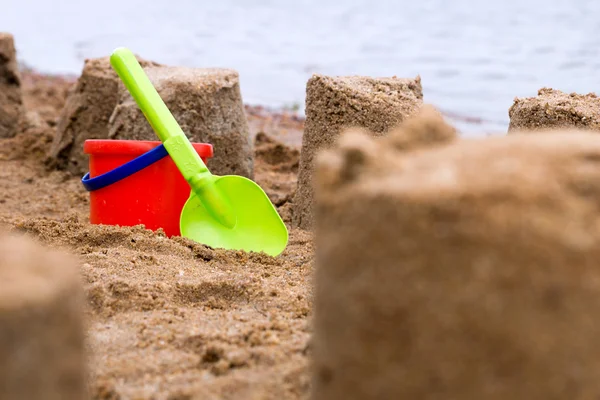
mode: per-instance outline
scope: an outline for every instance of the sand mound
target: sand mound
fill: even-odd
[[[49,157],[48,161],[51,166],[66,169],[75,175],[83,175],[88,169],[88,156],[83,153],[83,143],[88,139],[108,139],[108,121],[118,101],[118,89],[120,80],[110,65],[110,57],[86,59],[80,76],[75,87],[69,96],[63,109],[58,124],[56,134],[49,152]],[[144,60],[138,57],[140,63],[143,67],[158,66],[153,62]]]
[[[16,52],[14,44],[14,37],[10,34],[0,32],[0,138],[13,137],[17,132],[17,127],[22,109],[21,82],[16,60]]]
[[[56,128],[60,114],[65,106],[67,98],[76,83],[76,77],[53,76],[41,75],[33,71],[26,70],[21,72],[21,76],[23,99],[24,106],[28,114],[34,117],[30,117]]]
[[[212,394],[220,398],[260,398],[275,399],[296,398],[308,389],[307,363],[309,331],[307,318],[309,314],[311,263],[310,237],[303,232],[292,232],[290,246],[282,257],[274,258],[261,254],[215,250],[180,237],[171,238],[139,227],[127,228],[89,225],[72,216],[61,220],[31,219],[12,221],[13,230],[31,235],[50,245],[68,248],[80,255],[87,297],[91,310],[90,345],[93,358],[91,364],[95,378],[92,387],[95,398],[110,398],[110,394],[128,398],[165,398],[178,395],[182,398]]]
[[[37,161],[44,160],[55,135],[55,129],[60,112],[64,106],[68,93],[74,84],[73,80],[58,76],[44,76],[31,71],[22,71],[21,76],[21,87],[25,109],[18,126],[18,135],[9,139],[4,139],[0,148],[0,160],[24,160],[28,159]],[[12,166],[3,166],[2,173],[8,173]],[[48,171],[38,171],[45,175]]]
[[[377,142],[364,135],[347,135],[338,148],[318,158],[317,257],[314,348],[314,399],[396,398],[401,399],[582,399],[600,396],[600,347],[597,340],[600,329],[595,317],[600,311],[600,273],[596,265],[600,254],[600,216],[596,202],[600,194],[600,144],[595,135],[572,131],[545,136],[518,135],[480,140],[447,141],[433,148],[398,152],[393,143],[402,130]],[[431,137],[448,138],[449,128],[426,119]]]
[[[76,263],[71,259],[53,252],[49,252],[26,238],[1,234],[0,239],[0,392],[5,400],[29,399],[34,400],[79,400],[85,397],[86,388],[85,383],[86,360],[84,356],[84,337],[82,291]]]
[[[298,188],[294,199],[293,216],[293,225],[307,230],[312,226],[313,204],[313,159],[318,151],[325,149],[333,144],[343,129],[350,128],[365,128],[377,136],[381,136],[404,120],[418,109],[422,103],[422,91],[420,77],[413,79],[383,78],[374,78],[354,76],[344,77],[332,77],[314,74],[307,83],[306,102],[306,121],[303,137],[298,179]]]
[[[281,143],[264,133],[260,133],[256,135],[255,142],[255,152],[256,156],[269,165],[277,172],[298,172],[299,156],[300,152],[298,149],[287,146]]]
[[[530,132],[553,129],[574,128],[587,130],[600,131],[600,99],[593,93],[582,95],[574,93],[569,94],[549,88],[541,88],[537,97],[527,98],[516,98],[509,110],[510,122],[509,131]]]
[[[255,166],[257,173],[261,177],[260,182],[261,187],[265,190],[271,201],[277,208],[284,222],[291,223],[291,217],[292,201],[296,185],[296,180],[300,153],[298,149],[284,145],[271,137],[263,133],[259,133],[256,137],[255,142]]]
[[[240,89],[238,72],[228,69],[211,69],[172,67],[158,67],[146,68],[146,72],[169,109],[183,130],[191,141],[213,144],[214,156],[210,161],[211,172],[220,175],[234,174],[253,178],[253,157]],[[124,85],[119,84],[119,103],[110,118],[108,137],[116,139],[149,140],[158,140],[151,127]]]

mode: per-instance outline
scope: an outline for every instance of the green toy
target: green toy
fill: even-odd
[[[273,256],[279,255],[286,247],[288,239],[288,231],[276,210],[263,190],[251,180],[240,176],[217,176],[211,174],[170,112],[131,51],[125,48],[118,48],[111,54],[111,64],[123,82],[179,169],[191,188],[191,194],[181,213],[180,226],[182,236],[212,247],[259,252],[264,252]]]

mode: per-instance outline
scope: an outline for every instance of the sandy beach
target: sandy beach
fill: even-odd
[[[244,191],[215,183],[216,193],[235,193],[236,224],[202,227],[198,242],[179,236],[179,208],[171,215],[176,199],[182,208],[191,183],[200,199],[208,192],[194,184],[210,182],[194,162],[179,163],[180,174],[166,152],[147,169],[93,192],[86,191],[81,178],[101,163],[85,147],[90,139],[103,139],[115,169],[132,158],[133,152],[113,150],[125,144],[149,150],[157,135],[106,56],[85,59],[79,75],[50,75],[20,65],[13,35],[0,32],[0,397],[10,399],[76,400],[307,399],[319,400],[408,399],[514,400],[598,398],[600,288],[597,261],[600,256],[599,170],[600,99],[596,94],[541,86],[535,95],[501,103],[510,121],[498,135],[490,135],[484,113],[457,112],[431,103],[421,73],[385,76],[314,74],[293,84],[305,87],[305,107],[274,107],[247,103],[238,69],[162,64],[127,52],[130,62],[136,57],[187,138],[203,147],[209,170],[216,175],[238,175],[247,189],[250,178],[262,188],[290,233],[284,253],[224,250],[250,248],[208,241],[216,231],[238,236],[242,230],[265,250],[261,234],[267,231],[282,246],[285,230],[260,190]],[[156,225],[92,224],[99,210]],[[466,85],[463,94],[486,111],[485,96],[470,94]],[[474,136],[448,121],[482,127]],[[193,212],[210,219],[210,207],[199,203]],[[167,141],[167,151],[180,150],[178,141]]]
[[[291,230],[289,245],[284,254],[277,258],[232,251],[214,250],[180,237],[170,239],[140,227],[126,228],[89,225],[89,197],[78,177],[63,171],[49,170],[43,162],[56,125],[56,119],[75,80],[56,76],[45,76],[25,71],[22,76],[24,101],[28,114],[27,123],[14,139],[3,139],[0,149],[0,223],[11,232],[24,233],[53,248],[60,248],[76,255],[81,263],[89,305],[86,316],[88,345],[92,359],[90,363],[91,397],[95,399],[126,399],[249,398],[294,399],[307,397],[309,384],[308,363],[311,309],[311,284],[313,255],[311,235],[305,231]],[[285,219],[287,205],[295,186],[303,121],[292,115],[256,107],[246,107],[254,143],[256,180],[264,189]]]

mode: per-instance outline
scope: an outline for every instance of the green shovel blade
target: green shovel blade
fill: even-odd
[[[186,203],[181,214],[180,225],[182,235],[214,247],[233,249],[261,251],[271,255],[278,255],[284,250],[287,244],[288,236],[287,230],[273,206],[264,192],[257,184],[247,178],[236,176],[223,176],[215,179],[214,184],[219,192],[228,199],[233,212],[237,217],[236,226],[231,229],[216,221],[206,209],[201,199],[193,193]]]
[[[191,187],[191,194],[181,213],[180,228],[183,236],[212,247],[239,250],[262,252],[275,256],[284,251],[288,241],[288,231],[275,208],[263,190],[255,182],[243,177],[230,175],[220,176],[212,175],[196,152],[155,89],[131,51],[121,47],[111,54],[111,64],[144,114],[182,174]]]

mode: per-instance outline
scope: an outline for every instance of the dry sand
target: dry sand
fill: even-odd
[[[600,348],[598,344],[600,303],[600,216],[597,205],[600,194],[600,141],[597,134],[572,129],[550,135],[515,135],[485,139],[453,140],[453,130],[430,113],[377,140],[364,133],[345,133],[336,149],[318,156],[317,169],[316,281],[313,349],[315,400],[404,399],[506,400],[555,399],[591,399],[600,397]]]
[[[82,284],[78,266],[73,257],[54,251],[49,251],[35,241],[16,235],[0,234],[0,397],[4,400],[80,400],[85,397],[87,364],[85,354],[84,337]]]
[[[524,98],[516,98],[509,110],[510,124],[508,129],[509,133],[529,133],[542,131],[576,128],[585,130],[600,131],[600,99],[595,93],[581,94],[564,92],[549,88],[541,88],[536,97]]]
[[[16,53],[13,35],[0,32],[0,138],[13,137],[17,132],[18,128],[19,116],[22,110],[21,79],[17,66]]]
[[[57,133],[54,137],[49,153],[49,161],[52,165],[69,171],[74,174],[84,174],[87,170],[88,159],[81,149],[85,140],[93,138],[98,139],[109,139],[108,122],[118,101],[118,90],[120,81],[115,71],[111,68],[109,57],[85,59],[82,72],[70,94],[66,99],[65,106],[60,112],[60,116],[57,120]],[[158,64],[137,57],[142,67],[158,66]]]
[[[303,231],[291,230],[289,248],[278,258],[240,252],[213,250],[183,238],[170,239],[139,227],[129,228],[93,226],[88,223],[88,196],[79,179],[65,171],[49,170],[44,164],[45,152],[51,145],[59,114],[73,81],[23,73],[23,96],[29,112],[18,136],[0,142],[0,226],[33,236],[52,248],[65,249],[79,257],[88,303],[88,343],[92,360],[90,385],[93,399],[191,399],[195,398],[242,399],[290,399],[307,398],[309,391],[308,363],[311,310],[311,287],[313,252],[311,235]],[[249,122],[256,145],[255,178],[289,221],[289,202],[296,179],[299,152],[255,131],[265,122],[255,113],[249,113]],[[302,129],[301,122],[288,120],[286,142],[297,141]],[[277,132],[270,119],[271,134]]]
[[[302,146],[298,177],[298,188],[293,200],[292,217],[293,226],[310,230],[313,224],[314,195],[313,180],[314,158],[318,152],[331,147],[343,131],[350,128],[359,128],[366,129],[375,136],[382,136],[416,112],[423,103],[423,96],[420,76],[413,78],[374,78],[362,76],[328,76],[316,74],[307,81],[306,98],[306,124],[302,141]]]

